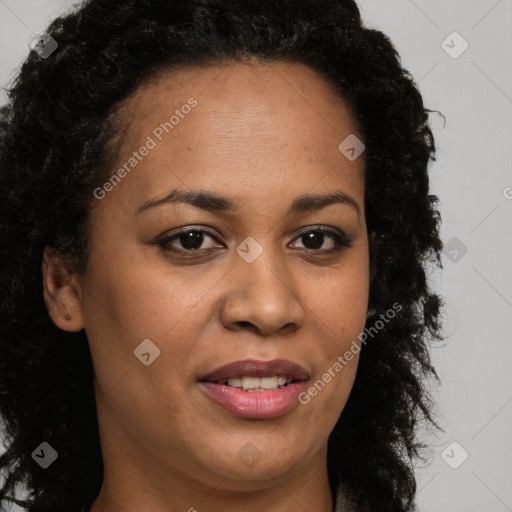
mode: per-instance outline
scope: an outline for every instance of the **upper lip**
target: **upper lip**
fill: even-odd
[[[301,366],[288,360],[278,359],[267,361],[252,359],[246,359],[226,364],[218,368],[199,379],[201,381],[215,382],[219,380],[234,378],[240,378],[244,376],[262,377],[283,376],[297,380],[308,380],[309,376],[306,370]]]

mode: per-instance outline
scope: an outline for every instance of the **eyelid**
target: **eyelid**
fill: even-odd
[[[339,228],[323,225],[318,224],[316,225],[309,225],[302,228],[294,235],[296,238],[306,233],[313,231],[319,231],[325,233],[329,233],[342,236],[348,239],[345,233]]]
[[[161,244],[177,239],[181,235],[188,232],[194,231],[206,234],[214,240],[219,241],[219,235],[216,234],[206,229],[205,230],[203,225],[189,225],[181,228],[177,228],[177,231],[173,230],[170,235],[168,232],[160,237],[158,239],[155,243],[157,244]],[[190,250],[186,252],[194,252]]]

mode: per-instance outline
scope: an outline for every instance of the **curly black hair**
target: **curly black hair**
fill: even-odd
[[[430,361],[430,345],[441,339],[442,298],[432,291],[427,279],[430,264],[442,266],[438,198],[429,193],[428,165],[435,157],[435,143],[429,123],[429,113],[411,74],[402,67],[398,53],[386,34],[364,26],[355,0],[88,0],[52,22],[45,33],[59,44],[50,56],[31,51],[8,91],[9,104],[3,109],[0,166],[0,409],[5,425],[4,449],[0,464],[4,481],[0,497],[36,512],[66,512],[88,509],[97,496],[104,478],[92,377],[92,363],[85,331],[70,333],[58,329],[50,319],[43,299],[41,268],[43,252],[47,247],[72,258],[81,269],[87,264],[89,210],[95,186],[107,178],[114,154],[112,142],[122,133],[115,121],[120,104],[144,82],[173,67],[243,61],[249,57],[261,61],[304,63],[325,78],[345,101],[357,119],[365,145],[365,210],[370,241],[370,292],[367,325],[373,325],[397,301],[403,309],[362,347],[356,379],[347,403],[328,441],[328,472],[333,495],[341,482],[359,512],[392,512],[416,510],[414,464],[425,446],[419,442],[419,424],[438,427],[427,379],[439,379]],[[31,453],[44,440],[57,449],[60,462],[43,471],[34,461]],[[16,496],[18,485],[30,491],[25,501]]]

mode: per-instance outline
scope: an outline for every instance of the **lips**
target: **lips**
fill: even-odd
[[[267,361],[249,359],[225,365],[205,375],[199,379],[199,386],[210,400],[221,406],[226,411],[241,418],[268,419],[278,417],[295,409],[299,403],[297,398],[304,390],[310,377],[305,369],[299,365],[287,360],[279,359]],[[233,386],[241,384],[253,389],[242,389]],[[271,390],[261,389],[258,385],[260,380],[262,387],[275,387]]]
[[[269,361],[264,361],[252,359],[247,359],[227,364],[200,378],[199,381],[206,382],[215,382],[232,378],[253,377],[270,377],[278,375],[284,376],[288,379],[292,379],[295,381],[304,381],[309,379],[309,375],[305,369],[299,365],[290,361],[282,359],[277,359]]]

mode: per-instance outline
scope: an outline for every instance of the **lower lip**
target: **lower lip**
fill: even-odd
[[[282,415],[287,412],[298,403],[298,396],[306,388],[306,380],[289,384],[286,387],[272,391],[265,391],[249,392],[225,385],[208,382],[200,382],[201,387],[207,392],[209,396],[232,413],[238,416],[246,418],[273,418]]]

